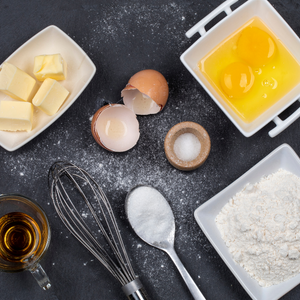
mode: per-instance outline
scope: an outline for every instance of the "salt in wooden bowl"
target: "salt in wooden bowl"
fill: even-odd
[[[164,148],[166,156],[169,162],[176,168],[183,171],[190,171],[196,169],[202,165],[206,160],[209,154],[211,146],[210,138],[206,130],[200,125],[194,122],[181,122],[172,127],[167,134],[165,138],[164,144]],[[191,133],[195,135],[198,139],[201,145],[200,151],[198,155],[195,159],[189,161],[185,161],[178,158],[174,151],[174,144],[177,138],[184,133]]]

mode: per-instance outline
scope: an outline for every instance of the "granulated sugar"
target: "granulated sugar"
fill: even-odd
[[[127,200],[127,212],[128,218],[134,230],[141,238],[150,243],[158,242],[167,240],[171,232],[175,230],[174,223],[174,219],[173,214],[169,205],[165,198],[156,190],[151,187],[146,186],[142,186],[133,190]]]

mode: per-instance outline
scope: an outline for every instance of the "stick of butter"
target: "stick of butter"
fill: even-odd
[[[65,89],[62,85],[55,80],[53,79],[47,78],[42,84],[40,88],[34,97],[32,101],[33,105],[34,105],[47,114],[51,116],[55,114],[63,103],[69,94],[69,91]]]
[[[36,80],[23,71],[8,62],[4,62],[1,69],[0,74],[0,90],[11,97],[17,100],[27,101],[31,99],[34,86],[35,86]]]
[[[65,80],[67,75],[67,67],[66,63],[60,54],[55,54],[53,55],[44,55],[36,56],[34,60],[34,67],[33,72],[35,76],[39,81],[43,81],[47,78],[51,78],[57,80]]]
[[[32,127],[33,115],[33,106],[30,102],[10,101],[1,101],[0,106],[0,130],[15,131],[31,131]]]

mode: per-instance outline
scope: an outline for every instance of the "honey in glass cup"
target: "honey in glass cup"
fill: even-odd
[[[16,272],[25,270],[29,270],[42,288],[46,290],[50,288],[51,284],[47,275],[39,263],[49,246],[50,242],[50,229],[48,220],[45,213],[38,203],[26,197],[19,195],[0,195],[0,271],[9,272]]]

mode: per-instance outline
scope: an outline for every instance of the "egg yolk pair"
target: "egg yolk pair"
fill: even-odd
[[[235,62],[230,64],[222,71],[221,78],[221,85],[226,94],[231,98],[241,98],[250,91],[254,83],[255,78],[251,67],[262,67],[271,61],[276,52],[276,47],[275,43],[269,34],[262,30],[256,27],[248,27],[243,30],[237,44],[237,50],[238,56],[246,63],[240,62]]]

